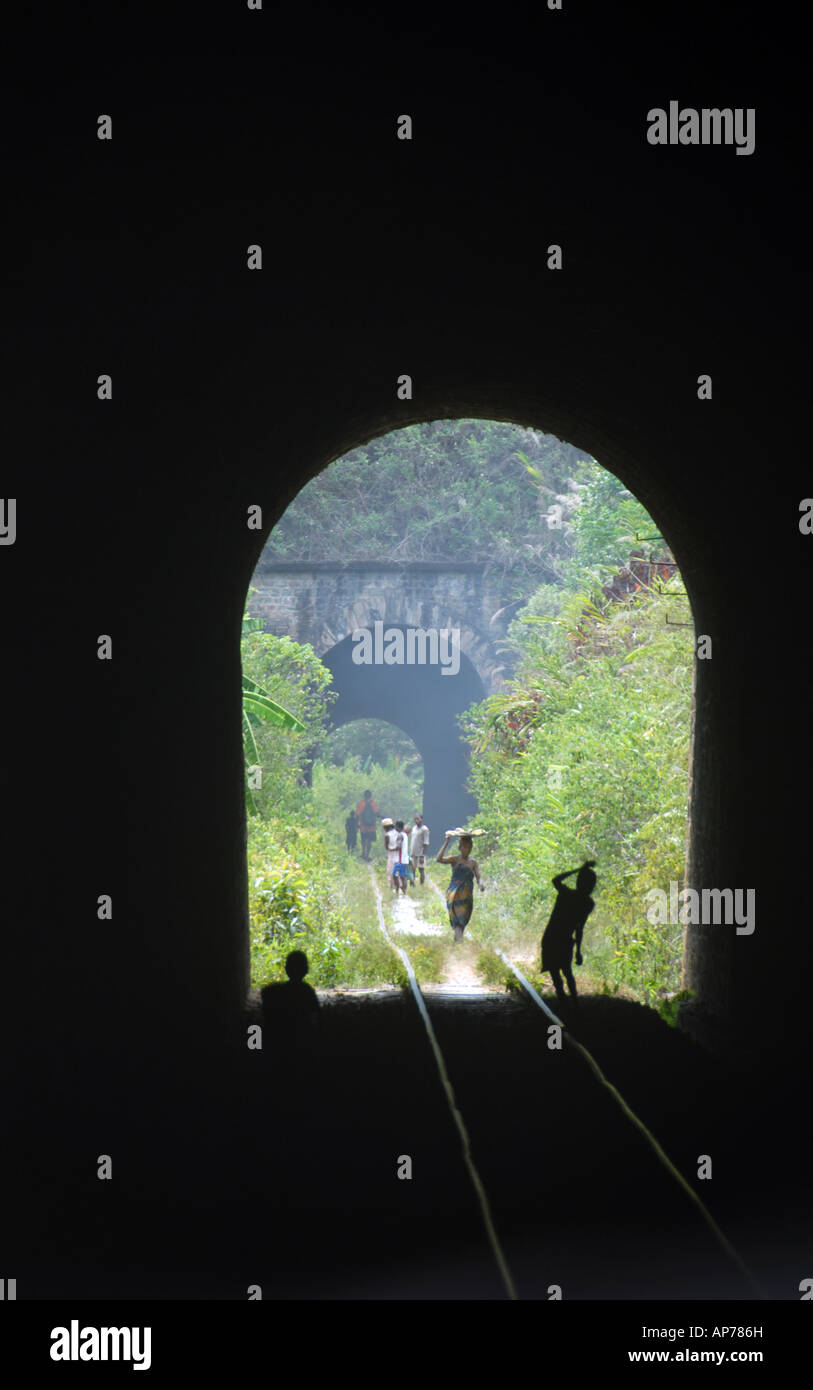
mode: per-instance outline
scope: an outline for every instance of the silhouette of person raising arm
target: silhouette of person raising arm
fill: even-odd
[[[595,904],[590,894],[596,883],[596,876],[593,871],[594,861],[586,861],[581,867],[555,876],[551,882],[557,891],[557,897],[541,942],[542,955],[541,970],[550,973],[559,1000],[564,1000],[565,994],[561,976],[565,977],[572,999],[576,998],[577,993],[572,970],[573,947],[576,946],[576,965],[582,965],[581,943],[584,925]],[[563,881],[577,873],[576,889],[566,886]]]

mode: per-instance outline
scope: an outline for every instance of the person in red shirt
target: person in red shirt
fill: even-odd
[[[361,857],[363,861],[369,862],[372,845],[375,837],[378,813],[378,807],[372,799],[372,794],[369,789],[364,792],[363,800],[358,803],[357,808],[361,838]]]

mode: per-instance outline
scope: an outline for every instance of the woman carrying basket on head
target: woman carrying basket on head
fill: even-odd
[[[446,902],[455,942],[460,942],[473,910],[473,884],[476,879],[481,891],[484,891],[484,885],[481,878],[478,863],[470,857],[473,843],[471,836],[465,833],[460,835],[459,844],[460,854],[456,855],[446,856],[445,852],[455,832],[447,832],[444,843],[437,857],[437,863],[452,865],[452,877],[446,893]]]

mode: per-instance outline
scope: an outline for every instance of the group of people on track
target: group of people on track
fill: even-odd
[[[421,884],[425,884],[425,866],[430,834],[421,814],[416,812],[413,822],[407,827],[402,819],[395,821],[390,817],[383,817],[380,822],[387,859],[387,881],[393,892],[406,894],[408,885],[419,878]],[[368,789],[355,809],[350,811],[345,821],[346,845],[349,852],[355,852],[357,836],[361,831],[361,857],[364,862],[370,862],[370,853],[376,837],[379,809]]]
[[[361,835],[361,859],[369,863],[371,850],[376,836],[379,811],[376,803],[372,798],[372,792],[367,789],[355,809],[351,809],[345,821],[346,843],[348,851],[355,852],[357,837]]]
[[[426,857],[429,849],[430,833],[421,813],[416,812],[410,824],[385,816],[380,821],[387,858],[387,881],[393,893],[406,895],[409,885],[419,881],[422,886],[426,880]],[[452,867],[452,877],[446,893],[447,910],[455,942],[461,941],[472,914],[474,881],[484,891],[484,886],[477,861],[471,857],[473,842],[471,835],[459,832],[459,854],[448,855],[447,850],[456,832],[449,831],[446,835],[436,861]],[[359,830],[362,838],[361,859],[369,863],[379,809],[368,788],[354,810],[350,811],[345,822],[347,849],[354,853]]]
[[[596,884],[595,861],[587,859],[580,868],[556,875],[552,880],[557,896],[542,939],[541,970],[550,974],[559,1001],[565,998],[563,976],[573,999],[577,993],[572,970],[574,947],[576,966],[584,963],[581,948],[584,926],[595,905],[591,893]],[[478,862],[472,858],[473,838],[466,831],[448,831],[436,861],[452,868],[451,880],[446,891],[446,904],[455,943],[462,941],[473,911],[475,881],[482,893],[485,889]],[[425,884],[425,870],[430,834],[421,814],[416,812],[411,825],[385,816],[380,820],[387,857],[387,878],[393,893],[406,895],[409,882]],[[345,820],[347,849],[355,852],[357,835],[361,832],[361,858],[368,863],[375,838],[379,812],[370,790],[366,790],[362,799]],[[459,854],[447,854],[448,847],[457,835]],[[563,880],[577,875],[575,888],[568,887]]]
[[[426,854],[429,843],[429,831],[420,813],[416,813],[412,824],[408,828],[402,820],[393,821],[389,816],[382,819],[382,827],[387,858],[387,880],[393,892],[406,895],[408,886],[419,877],[421,885],[425,883]]]
[[[407,827],[403,820],[394,821],[390,816],[383,817],[380,822],[387,859],[387,881],[393,892],[406,894],[407,887],[419,877],[421,885],[425,883],[425,866],[430,834],[421,814],[416,812],[412,823]],[[379,809],[368,789],[355,810],[351,810],[345,822],[347,850],[354,852],[358,830],[362,835],[361,857],[364,862],[370,862],[370,852],[375,839]]]

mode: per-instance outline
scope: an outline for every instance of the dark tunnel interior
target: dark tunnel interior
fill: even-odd
[[[118,50],[105,65],[23,67],[8,89],[27,119],[9,165],[23,248],[5,268],[12,362],[7,366],[9,487],[17,493],[17,540],[3,555],[7,772],[5,1021],[8,1031],[5,1262],[24,1300],[244,1300],[256,1284],[267,1300],[504,1298],[429,1042],[409,992],[326,1003],[318,1059],[249,1048],[259,1006],[249,993],[245,791],[241,729],[240,623],[247,592],[271,529],[306,482],[352,448],[411,422],[475,417],[535,427],[587,450],[642,501],[679,562],[698,633],[713,636],[713,660],[696,662],[687,881],[693,886],[755,889],[757,930],[745,937],[712,924],[687,931],[684,971],[693,996],[673,1030],[643,1006],[607,997],[586,1001],[578,1035],[692,1182],[704,1153],[715,1160],[702,1194],[772,1300],[795,1300],[811,1268],[809,1029],[813,942],[804,895],[811,813],[805,761],[813,688],[808,648],[813,542],[798,520],[811,485],[804,441],[809,388],[802,294],[808,251],[786,201],[799,179],[798,153],[766,116],[755,153],[648,145],[645,112],[675,95],[701,106],[709,91],[746,90],[761,34],[741,15],[726,47],[629,19],[610,9],[564,18],[560,51],[545,78],[529,41],[504,54],[472,22],[432,45],[418,28],[394,42],[381,17],[319,16],[318,33],[298,32],[287,69],[270,38],[171,59]],[[574,1053],[553,1053],[534,1007],[509,994],[477,1009],[452,999],[433,1005],[436,1031],[522,1298],[615,1301],[751,1298],[740,1272]],[[360,686],[347,637],[325,655],[340,694],[333,721],[385,717],[413,738],[425,763],[425,804],[436,829],[462,815],[466,766],[454,719],[485,687],[465,650],[457,674],[383,665]],[[88,114],[115,109],[111,147],[86,134]],[[397,112],[415,108],[415,141],[403,149],[393,134]],[[263,243],[263,272],[246,269],[246,247]],[[564,270],[547,269],[547,247],[564,246]],[[413,1155],[415,1180],[396,1179],[402,1154]],[[99,373],[112,374],[112,401],[96,397]],[[651,73],[633,62],[633,50],[658,55]],[[111,1156],[113,1181],[99,1181],[98,1156]],[[112,637],[112,660],[97,659],[100,635]]]

